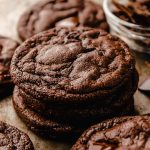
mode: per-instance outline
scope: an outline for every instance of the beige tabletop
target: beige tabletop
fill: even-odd
[[[15,126],[28,134],[33,142],[34,145],[36,150],[69,150],[69,149],[72,144],[68,143],[63,143],[50,140],[46,140],[41,138],[37,136],[29,130],[27,128],[24,123],[20,120],[16,114],[12,105],[11,98],[11,96],[5,99],[1,100],[0,101],[0,120],[8,123]],[[0,35],[6,36],[10,37],[19,41],[16,28],[17,28],[17,23],[20,16],[24,11],[39,0],[0,0]],[[137,91],[135,95],[135,107],[137,112],[141,114],[148,113],[150,113],[150,98],[143,94],[138,91]],[[150,76],[150,56],[138,53],[138,55],[136,52],[137,67],[140,77]]]

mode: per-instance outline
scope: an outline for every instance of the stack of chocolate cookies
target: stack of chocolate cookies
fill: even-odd
[[[133,113],[134,105],[133,95],[137,87],[138,79],[138,75],[135,66],[135,61],[132,53],[126,44],[121,40],[109,34],[103,30],[83,27],[65,28],[57,27],[38,34],[25,41],[15,52],[11,64],[11,75],[13,80],[16,85],[13,95],[13,102],[15,109],[22,120],[26,123],[28,127],[39,135],[51,138],[62,138],[71,139],[80,133],[85,129],[91,125],[107,118],[129,114]]]

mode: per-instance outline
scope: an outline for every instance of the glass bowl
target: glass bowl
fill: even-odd
[[[104,0],[103,3],[103,7],[106,17],[108,23],[110,27],[110,30],[111,34],[115,35],[119,37],[128,44],[130,48],[136,51],[147,53],[149,53],[150,55],[150,27],[146,27],[141,25],[134,24],[123,20],[113,14],[111,7],[113,4],[112,5],[112,0]]]

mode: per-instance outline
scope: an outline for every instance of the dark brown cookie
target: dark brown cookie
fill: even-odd
[[[27,107],[24,100],[20,95],[17,88],[15,88],[13,96],[13,104],[17,113],[20,117],[32,131],[41,136],[46,138],[50,138],[68,140],[72,140],[76,138],[89,126],[89,124],[85,125],[84,125],[81,123],[79,124],[80,121],[77,121],[76,125],[62,122],[64,121],[59,121],[56,119],[57,121],[53,118],[46,119],[45,117],[37,113],[31,109]],[[126,107],[122,108],[124,110],[118,110],[121,112],[116,112],[116,115],[123,115],[131,113],[133,110],[133,101],[132,99],[128,102],[128,106],[124,106]],[[112,116],[106,116],[109,118]],[[99,117],[100,121],[102,118]],[[92,119],[94,118],[89,118],[89,120]],[[95,123],[94,122],[90,123],[91,124]],[[97,120],[96,122],[98,122],[98,117]],[[74,117],[73,115],[72,117]]]
[[[83,134],[72,148],[71,150],[97,150],[95,149],[102,150],[106,149],[113,150],[123,150],[121,149],[130,150],[149,150],[150,148],[150,116],[146,115],[147,116],[136,116],[116,118],[104,121],[94,126],[93,126],[83,133]]]
[[[0,36],[0,97],[1,99],[4,95],[8,95],[12,89],[13,86],[12,81],[10,75],[10,65],[13,54],[15,50],[18,46],[19,44],[15,41],[9,38]]]
[[[108,96],[114,95],[117,91],[122,89],[129,81],[135,71],[135,61],[132,53],[126,44],[118,38],[111,35],[99,29],[85,28],[77,27],[79,28],[55,28],[39,34],[34,36],[25,42],[16,50],[12,60],[11,69],[11,73],[14,83],[21,89],[35,98],[55,103],[59,102],[66,103],[75,103],[99,101],[104,100]],[[133,87],[135,92],[137,85],[137,80]]]
[[[121,90],[118,90],[118,93],[116,93],[110,97],[109,95],[106,99],[107,100],[100,101],[98,100],[90,103],[86,103],[78,105],[72,104],[74,105],[68,105],[68,103],[57,104],[53,104],[43,101],[34,98],[28,94],[22,91],[17,89],[23,98],[27,106],[38,113],[48,118],[53,118],[57,120],[63,121],[72,122],[76,123],[79,122],[86,125],[93,122],[103,120],[111,117],[118,116],[125,110],[122,108],[129,106],[129,104],[131,105],[133,110],[134,103],[132,98],[131,100],[131,98],[135,90],[135,86],[137,82],[138,78],[137,79],[137,74],[136,71],[134,75],[133,73],[133,76]],[[129,112],[123,113],[125,114],[129,114],[130,110]]]
[[[32,110],[28,108],[25,104],[23,99],[22,98],[16,90],[14,90],[13,99],[13,104],[15,109],[17,113],[20,117],[26,124],[30,129],[41,136],[45,137],[46,138],[55,138],[59,139],[70,140],[76,137],[84,130],[81,128],[77,128],[73,126],[68,124],[64,124],[54,121],[51,119],[47,119],[36,113]]]
[[[18,24],[18,32],[21,39],[24,40],[34,35],[35,34],[57,26],[62,27],[86,26],[105,29],[106,30],[108,30],[108,27],[102,7],[97,4],[94,3],[87,0],[42,0],[42,1],[38,3],[25,12],[21,17]]]
[[[0,149],[3,150],[34,150],[33,144],[32,143],[29,137],[24,133],[16,128],[5,123],[0,121]]]
[[[115,116],[128,115],[132,113],[133,115],[134,107],[134,102],[133,98],[128,98],[128,96],[121,99],[113,99],[111,103],[106,104],[96,103],[91,104],[87,106],[88,105],[82,106],[68,106],[64,104],[64,105],[56,105],[47,104],[38,100],[33,98],[22,91],[21,92],[24,95],[22,96],[21,97],[20,91],[17,86],[16,88],[15,86],[15,90],[14,92],[19,95],[23,100],[26,106],[30,109],[34,111],[44,117],[48,119],[51,119],[60,122],[64,122],[72,124],[76,126],[83,127],[87,127],[94,123],[98,122],[101,120],[105,120],[106,118],[110,118]],[[129,107],[128,111],[125,111],[127,107]],[[80,122],[80,124],[77,123]]]

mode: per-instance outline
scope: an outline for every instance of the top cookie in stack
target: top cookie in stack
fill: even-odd
[[[35,34],[45,30],[50,29],[56,26],[57,27],[70,27],[81,26],[85,26],[104,29],[104,30],[108,30],[108,26],[106,22],[105,16],[103,10],[101,6],[87,0],[42,0],[42,1],[38,3],[24,13],[20,18],[18,25],[18,32],[21,39],[24,40],[34,35]]]
[[[101,120],[115,116],[132,113],[133,109],[133,95],[137,87],[138,77],[135,67],[135,61],[132,53],[126,44],[118,38],[111,35],[102,30],[82,27],[74,28],[60,28],[58,27],[38,34],[27,40],[16,50],[12,60],[11,69],[11,74],[14,82],[18,87],[15,88],[13,99],[14,106],[19,115],[28,125],[32,130],[41,135],[45,135],[51,137],[68,137],[68,135],[72,137],[73,134],[77,134],[82,131],[90,125],[100,121]]]

